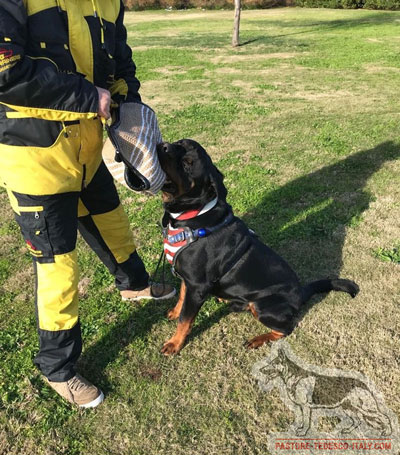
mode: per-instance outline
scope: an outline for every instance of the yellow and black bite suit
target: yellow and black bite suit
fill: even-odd
[[[6,188],[27,246],[33,258],[36,275],[36,306],[40,348],[34,362],[50,381],[66,381],[74,376],[74,365],[81,352],[81,336],[78,315],[78,267],[75,247],[78,227],[82,235],[115,277],[117,289],[142,289],[148,286],[148,276],[143,264],[136,252],[127,217],[122,208],[112,179],[101,158],[102,140],[102,125],[97,116],[98,102],[97,86],[110,90],[115,101],[140,101],[139,86],[123,20],[124,8],[121,0],[0,0],[0,184]]]

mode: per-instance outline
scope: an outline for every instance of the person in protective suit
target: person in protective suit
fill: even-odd
[[[170,298],[176,291],[171,287],[155,290],[156,285],[149,285],[149,277],[135,247],[127,216],[123,210],[112,178],[102,161],[103,128],[100,118],[109,118],[111,96],[114,102],[141,102],[136,71],[123,22],[124,8],[122,0],[0,0],[0,184],[6,188],[18,223],[33,261],[36,277],[36,309],[39,338],[39,351],[34,361],[43,374],[48,384],[69,401],[83,407],[96,407],[103,399],[103,392],[75,372],[74,367],[81,353],[82,344],[78,312],[78,271],[76,251],[77,229],[114,276],[116,285],[124,299],[137,300],[144,298]]]

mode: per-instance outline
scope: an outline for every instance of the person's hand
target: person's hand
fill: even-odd
[[[110,118],[110,113],[111,95],[109,91],[105,89],[96,86],[96,87],[98,94],[99,101],[98,110],[98,115],[103,118],[107,119]]]

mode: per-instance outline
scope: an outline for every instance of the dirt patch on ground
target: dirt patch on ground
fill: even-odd
[[[175,46],[163,45],[162,47],[157,44],[153,45],[155,46],[147,45],[149,46],[132,46],[131,49],[134,54],[135,50],[137,52],[144,52],[149,50],[150,48],[155,47],[158,49],[176,49],[179,47]]]
[[[192,101],[182,96],[182,94],[176,91],[168,90],[168,80],[154,80],[152,81],[146,81],[142,84],[140,92],[144,101],[151,105],[151,107],[157,111],[159,107],[163,112],[167,112],[172,109],[180,109],[192,103]]]
[[[21,294],[21,293],[29,295],[29,299],[31,296],[27,287],[32,287],[33,291],[34,276],[33,267],[29,266],[15,273],[8,278],[4,284],[4,290],[8,292],[13,293]]]
[[[5,220],[11,218],[12,218],[12,211],[7,194],[6,192],[2,192],[1,194],[0,192],[0,220]]]
[[[167,76],[179,74],[183,74],[187,73],[187,72],[186,68],[184,71],[180,66],[170,66],[168,67],[158,68],[156,71]]]
[[[348,91],[339,90],[335,91],[322,90],[319,92],[311,92],[301,91],[291,94],[291,97],[303,99],[312,101],[324,99],[330,99],[334,98],[336,99],[341,98],[345,98],[347,99],[355,95]]]
[[[297,57],[300,54],[296,53],[287,53],[256,54],[246,54],[228,55],[230,56],[224,55],[218,56],[210,59],[211,62],[215,64],[225,64],[238,62],[249,61],[253,61],[257,60],[260,61],[271,59],[289,59]]]
[[[78,284],[78,291],[79,297],[83,298],[87,297],[89,288],[91,283],[91,279],[89,277],[85,277],[81,279]]]
[[[158,32],[154,32],[153,35],[155,37],[161,37],[166,38],[166,43],[169,37],[170,38],[181,36],[180,33],[170,30],[166,31],[163,29],[162,31]],[[137,36],[137,32],[132,31],[128,31],[128,39],[134,41],[136,36]],[[165,44],[161,44],[161,47],[159,41],[154,44],[157,48],[162,47],[167,47],[163,45]],[[178,47],[176,46],[170,46],[170,47],[175,49]]]
[[[244,71],[243,70],[235,68],[223,67],[219,68],[216,68],[213,72],[224,74],[240,74]]]
[[[10,245],[15,244],[16,238],[15,240],[15,236],[10,234],[6,234],[1,236],[0,250],[0,254],[2,255],[4,254],[5,255],[9,253],[10,251]]]
[[[400,72],[400,68],[394,67],[381,66],[373,65],[364,65],[364,70],[368,73],[372,74],[381,73],[385,73],[389,72],[398,73]]]

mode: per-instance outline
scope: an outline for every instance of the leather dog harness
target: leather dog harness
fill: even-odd
[[[175,264],[179,253],[180,253],[191,244],[200,238],[205,237],[229,224],[234,218],[233,214],[231,210],[222,222],[212,227],[200,228],[194,230],[186,226],[177,228],[173,228],[170,224],[163,228],[164,250],[166,258],[171,265],[173,273],[176,273],[175,268]],[[207,212],[217,205],[217,197],[215,199],[206,204],[202,209],[194,210],[178,213],[170,213],[171,217],[177,220],[186,220],[194,218]]]

